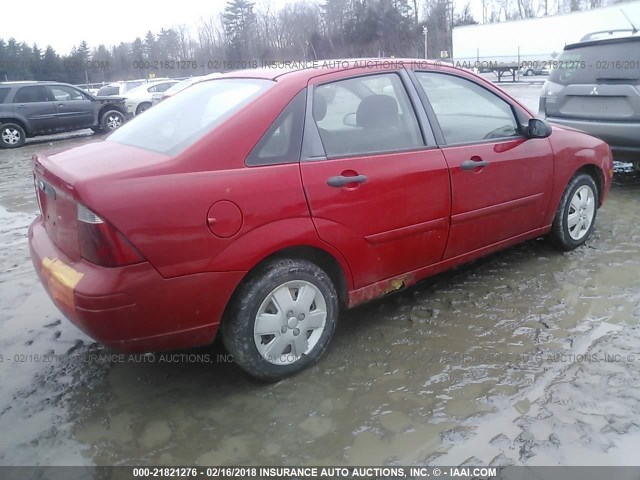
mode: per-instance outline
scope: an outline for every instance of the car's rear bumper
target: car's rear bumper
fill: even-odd
[[[55,246],[46,232],[39,216],[29,228],[29,243],[32,262],[45,288],[58,308],[77,326],[89,336],[111,348],[128,352],[141,352],[187,348],[211,343],[215,337],[222,314],[233,291],[243,276],[243,272],[202,273],[172,278],[163,278],[148,262],[117,268],[106,268],[97,266],[83,260],[73,261],[66,256]]]
[[[596,121],[576,119],[571,119],[555,117],[545,117],[550,123],[565,126],[579,130],[601,139],[610,145],[611,149],[616,160],[640,160],[640,137],[637,132],[640,132],[640,123],[636,122],[618,122]]]

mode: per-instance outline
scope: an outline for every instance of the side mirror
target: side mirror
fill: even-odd
[[[545,138],[550,136],[552,131],[551,125],[547,122],[543,120],[536,118],[529,119],[527,130],[528,138]]]

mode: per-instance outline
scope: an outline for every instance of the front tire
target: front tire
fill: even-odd
[[[339,310],[336,290],[329,276],[318,266],[308,261],[299,259],[280,259],[269,263],[259,270],[237,292],[221,327],[225,346],[236,362],[246,373],[261,380],[274,382],[293,375],[315,363],[324,353],[335,330]]]
[[[125,119],[124,115],[120,112],[116,110],[111,110],[103,113],[100,123],[101,127],[104,132],[110,132],[120,127],[125,123]]]
[[[549,238],[556,247],[563,251],[570,251],[584,244],[593,230],[599,202],[598,191],[595,181],[591,176],[585,173],[579,173],[571,179],[563,195],[553,223]]]
[[[23,146],[26,140],[26,135],[24,129],[20,125],[13,123],[4,123],[0,128],[0,147],[5,148],[17,148]]]
[[[136,110],[136,116],[139,115],[144,112],[150,108],[151,108],[152,104],[148,102],[144,102],[139,105]]]

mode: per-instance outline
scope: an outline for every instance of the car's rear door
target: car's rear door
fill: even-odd
[[[18,118],[26,120],[27,126],[30,133],[42,133],[55,130],[56,120],[56,107],[45,86],[41,85],[28,85],[19,88],[15,94],[13,100],[13,109],[14,113]]]
[[[314,223],[320,237],[343,253],[351,268],[356,289],[440,261],[443,254],[449,229],[450,189],[448,170],[443,154],[436,146],[431,132],[426,126],[426,117],[405,71],[363,71],[337,72],[320,76],[310,81],[301,164],[302,179]]]
[[[58,129],[63,130],[87,128],[97,123],[94,103],[88,96],[78,89],[70,86],[62,85],[50,85],[48,87],[51,97],[55,99],[56,111],[56,124]]]
[[[416,82],[426,96],[426,106],[450,169],[452,192],[451,229],[444,259],[452,258],[542,228],[543,217],[548,206],[553,174],[553,153],[548,139],[533,139],[523,136],[514,110],[509,101],[468,76],[431,70],[415,72]]]

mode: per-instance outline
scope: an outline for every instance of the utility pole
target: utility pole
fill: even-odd
[[[425,59],[428,59],[427,48],[427,38],[428,30],[426,26],[423,28],[424,40],[424,48],[425,54],[424,52]]]

